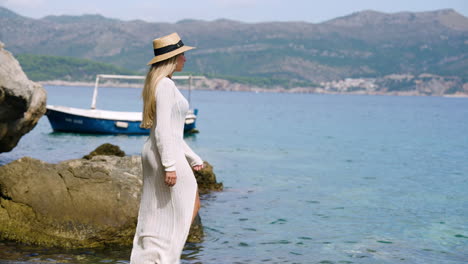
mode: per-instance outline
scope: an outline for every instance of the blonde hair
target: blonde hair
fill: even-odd
[[[172,74],[176,68],[177,56],[152,64],[146,76],[144,87],[142,93],[143,104],[142,121],[140,127],[149,129],[153,126],[156,113],[156,99],[155,94],[157,86],[160,80]]]

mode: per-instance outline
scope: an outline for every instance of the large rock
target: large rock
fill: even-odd
[[[0,42],[0,153],[10,151],[15,147],[22,136],[34,128],[40,118],[46,111],[46,92],[40,85],[29,80],[21,68],[17,60],[13,57],[11,53],[3,49],[4,44]]]
[[[120,158],[112,156],[97,156],[90,160],[73,160],[62,162],[58,164],[50,164],[34,159],[25,157],[4,166],[0,167],[0,239],[5,239],[46,246],[77,247],[90,247],[101,246],[105,244],[129,244],[131,240],[130,234],[135,227],[135,219],[138,209],[138,197],[141,184],[138,156]]]
[[[20,242],[46,246],[56,246],[72,248],[83,247],[95,247],[109,245],[131,245],[136,225],[142,181],[141,172],[141,158],[137,156],[105,156],[99,155],[88,159],[79,159],[66,161],[56,164],[50,164],[31,158],[25,157],[6,165],[0,167],[0,239],[14,240]],[[188,242],[198,242],[202,239],[203,231],[199,217],[191,229]],[[205,171],[211,169],[210,164],[204,164],[207,168],[203,173],[210,175],[215,175]],[[200,193],[208,192],[204,187],[200,186]]]

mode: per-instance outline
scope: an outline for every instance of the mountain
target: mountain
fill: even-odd
[[[350,15],[330,20],[325,24],[340,26],[346,28],[361,28],[365,26],[382,25],[413,24],[417,24],[431,26],[441,26],[453,29],[454,30],[468,30],[467,26],[468,18],[467,18],[451,9],[444,9],[435,11],[414,13],[410,12],[402,12],[391,14],[382,13],[370,10],[354,13]]]
[[[390,14],[367,10],[317,24],[302,22],[282,22],[248,23],[223,19],[213,21],[185,20],[174,23],[150,23],[139,20],[127,21],[106,18],[99,15],[67,16],[50,16],[39,19],[32,19],[18,15],[4,8],[0,8],[0,39],[13,54],[32,54],[76,57],[108,63],[142,73],[146,71],[146,64],[152,57],[152,39],[173,32],[178,32],[186,44],[196,46],[195,50],[188,53],[186,71],[216,76],[224,76],[278,80],[293,85],[297,84],[314,86],[320,83],[349,78],[378,78],[393,74],[428,74],[462,78],[462,83],[468,81],[468,18],[451,9],[415,13],[403,12]]]

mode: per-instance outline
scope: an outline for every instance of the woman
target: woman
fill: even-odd
[[[151,65],[146,77],[143,93],[143,114],[142,127],[151,129],[151,133],[142,150],[143,175],[143,186],[137,227],[131,257],[131,264],[171,264],[180,262],[180,258],[191,224],[199,209],[199,200],[196,181],[192,169],[199,170],[203,168],[203,161],[190,148],[183,139],[183,131],[188,103],[171,79],[173,73],[182,70],[185,62],[184,52],[194,48],[183,44],[177,32],[153,41],[154,52],[155,56],[147,65]]]

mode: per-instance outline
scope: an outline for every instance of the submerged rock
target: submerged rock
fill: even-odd
[[[187,240],[187,242],[194,243],[200,243],[203,239],[204,235],[203,226],[199,214],[197,214],[191,226]]]
[[[71,248],[90,247],[96,247],[110,245],[131,245],[136,226],[142,180],[141,160],[140,156],[127,156],[123,157],[97,155],[88,160],[84,159],[69,160],[54,164],[46,163],[36,159],[25,157],[0,167],[0,239],[4,239],[45,246],[55,246]],[[200,242],[203,236],[201,221],[198,217],[192,226],[188,242]],[[202,186],[199,192],[208,192]]]
[[[0,42],[0,153],[11,151],[17,144],[23,135],[27,133],[34,128],[38,121],[46,111],[46,92],[41,85],[29,80],[26,75],[22,70],[18,62],[11,53],[3,49],[4,44]]]

